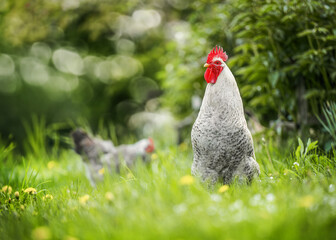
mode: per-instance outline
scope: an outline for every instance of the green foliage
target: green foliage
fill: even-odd
[[[125,2],[108,1],[98,2],[94,4],[89,1],[82,1],[71,4],[70,1],[51,2],[42,0],[32,1],[19,0],[14,2],[6,1],[0,8],[0,18],[0,115],[7,117],[0,119],[0,128],[4,136],[14,135],[19,144],[25,138],[23,122],[29,121],[32,115],[43,116],[47,126],[53,123],[60,123],[79,122],[78,119],[86,119],[93,129],[97,130],[100,121],[108,122],[112,121],[116,127],[116,133],[119,137],[127,133],[127,122],[131,115],[138,111],[143,110],[148,99],[157,97],[160,93],[159,85],[154,76],[160,67],[159,62],[152,62],[153,57],[160,55],[161,50],[158,46],[153,48],[153,44],[164,40],[162,27],[158,28],[162,18],[158,11],[164,6],[151,10],[152,3],[147,1],[148,10],[138,2],[130,0]],[[70,125],[62,127],[69,129]]]
[[[325,120],[324,122],[318,115],[317,117],[326,132],[328,132],[331,138],[331,139],[327,144],[327,150],[330,150],[334,145],[335,147],[334,143],[336,140],[336,102],[332,102],[324,104],[323,109],[322,109]]]
[[[336,45],[335,28],[336,4],[333,0],[311,1],[300,1],[296,0],[282,1],[247,0],[211,1],[144,1],[127,0],[122,2],[113,0],[92,2],[88,0],[80,1],[50,1],[42,0],[32,1],[20,0],[14,1],[4,0],[0,7],[0,113],[0,129],[3,136],[13,135],[19,145],[25,137],[23,122],[29,121],[32,115],[44,116],[46,124],[76,122],[80,119],[86,119],[90,127],[96,132],[101,121],[108,124],[113,123],[116,137],[120,138],[130,133],[127,123],[133,114],[140,111],[155,111],[159,108],[168,108],[180,119],[195,111],[191,107],[191,97],[196,96],[202,97],[206,84],[203,78],[204,71],[202,67],[208,53],[216,44],[223,46],[229,56],[228,64],[236,77],[246,110],[255,114],[264,125],[276,120],[289,121],[301,126],[311,123],[312,113],[321,115],[320,102],[335,100],[336,65],[335,60]],[[147,104],[154,99],[156,104]]]
[[[251,100],[249,105],[254,108],[262,108],[261,112],[273,111],[278,114],[278,118],[297,121],[300,105],[299,99],[303,93],[310,104],[309,112],[318,111],[318,104],[335,96],[331,86],[335,86],[336,79],[335,58],[335,24],[336,6],[334,1],[289,1],[285,2],[271,1],[264,3],[264,1],[244,1],[243,5],[238,1],[234,8],[232,30],[240,44],[234,50],[236,54],[233,60],[235,69],[242,78],[242,95]],[[302,93],[297,91],[303,87]]]
[[[26,152],[32,154],[41,159],[42,157],[42,159],[47,155],[46,150],[46,134],[45,136],[46,130],[46,124],[44,119],[39,120],[36,116],[33,116],[32,121],[32,126],[30,126],[26,121],[24,124],[26,132],[27,137],[26,146]]]
[[[335,167],[335,161],[322,154],[319,154],[318,147],[318,141],[311,142],[309,138],[305,148],[301,139],[299,137],[298,142],[299,144],[297,148],[293,157],[295,161],[292,166],[296,175],[302,179],[311,174],[318,175],[330,176],[330,169]]]
[[[295,155],[296,159],[304,159],[310,151],[316,149],[318,146],[318,141],[311,142],[311,141],[309,138],[308,140],[305,148],[303,143],[301,139],[299,137],[298,140],[299,144],[295,152]]]
[[[318,114],[322,111],[318,108],[323,101],[335,98],[336,67],[335,69],[335,48],[336,2],[327,0],[321,1],[256,1],[241,0],[237,1],[228,1],[205,7],[199,2],[197,6],[205,10],[192,12],[187,18],[191,26],[190,43],[182,48],[184,55],[177,60],[172,61],[171,73],[165,76],[171,83],[166,98],[170,101],[177,113],[184,113],[191,107],[185,104],[185,99],[189,99],[192,94],[199,94],[203,91],[199,79],[204,83],[200,70],[201,64],[195,60],[205,56],[215,44],[222,45],[229,55],[228,64],[236,77],[245,104],[245,108],[254,112],[267,125],[272,120],[293,121],[302,125],[307,121],[300,111],[304,102],[308,101],[307,117],[311,118],[312,113]],[[192,70],[187,74],[178,74],[186,66]],[[205,40],[201,47],[193,42],[201,39]],[[181,89],[180,81],[189,83],[185,89]],[[195,62],[199,63],[197,71],[192,68]],[[171,92],[177,101],[172,101]],[[189,60],[190,53],[193,57]]]

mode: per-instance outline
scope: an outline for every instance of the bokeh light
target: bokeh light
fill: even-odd
[[[47,66],[46,66],[37,59],[32,57],[25,57],[20,60],[20,70],[23,80],[28,83],[32,85],[39,86],[44,85],[49,79],[49,74]]]
[[[83,74],[83,62],[79,54],[75,52],[64,49],[57,49],[53,54],[52,59],[55,66],[59,71],[66,73],[70,73],[75,75],[79,75]]]

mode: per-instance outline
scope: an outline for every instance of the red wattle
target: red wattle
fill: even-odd
[[[216,68],[208,67],[204,75],[204,77],[207,83],[212,83],[212,84],[216,83],[217,79],[219,75],[223,69],[222,67],[218,68],[218,69]]]
[[[210,68],[207,68],[205,72],[204,77],[207,83],[211,82],[209,81],[211,72]]]

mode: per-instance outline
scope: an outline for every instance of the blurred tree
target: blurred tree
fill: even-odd
[[[155,44],[164,40],[164,35],[160,26],[162,18],[159,12],[164,3],[155,1],[149,1],[145,4],[135,1],[106,1],[102,2],[61,0],[57,2],[41,0],[20,0],[16,1],[4,1],[0,6],[1,17],[0,30],[0,65],[0,116],[6,116],[0,119],[0,132],[6,136],[12,133],[19,142],[24,138],[23,121],[31,118],[32,114],[45,116],[48,124],[55,122],[74,121],[78,119],[88,119],[93,128],[97,128],[98,124],[101,119],[115,122],[119,135],[123,135],[127,126],[128,118],[135,112],[144,109],[145,104],[149,98],[157,97],[160,93],[160,88],[154,74],[160,67],[160,62],[151,60],[155,55],[159,56],[163,51],[159,46],[152,48]]]

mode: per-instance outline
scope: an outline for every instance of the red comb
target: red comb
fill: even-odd
[[[213,50],[208,54],[207,63],[211,63],[214,57],[219,57],[225,62],[228,58],[228,57],[226,53],[227,52],[223,52],[223,48],[219,46],[217,48],[217,45],[215,49],[214,47]]]

